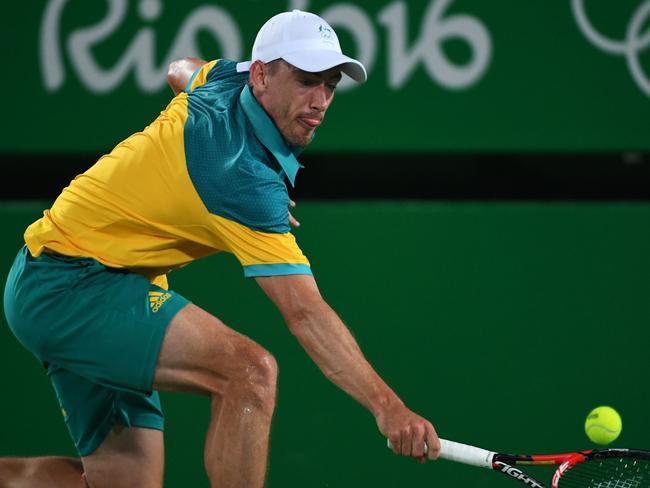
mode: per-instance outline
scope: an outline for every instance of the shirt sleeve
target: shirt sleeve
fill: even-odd
[[[232,252],[243,267],[245,277],[254,277],[292,275],[312,275],[309,261],[299,247],[294,236],[290,233],[269,233],[252,230],[246,226],[216,215],[212,215],[212,224],[215,232],[220,236],[226,251]]]
[[[188,93],[192,92],[195,89],[207,83],[214,76],[214,72],[213,68],[218,64],[218,60],[213,60],[208,62],[197,69],[189,80],[186,87],[185,92]]]

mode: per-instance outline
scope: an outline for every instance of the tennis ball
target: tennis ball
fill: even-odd
[[[588,415],[585,422],[585,431],[590,440],[596,444],[605,445],[614,441],[620,435],[622,428],[622,421],[620,416],[616,410],[608,406],[599,406],[591,411]]]

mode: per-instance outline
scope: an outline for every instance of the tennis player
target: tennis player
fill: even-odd
[[[177,96],[150,126],[124,140],[82,175],[77,176],[39,220],[28,227],[5,287],[4,304],[8,323],[19,341],[45,365],[81,460],[57,457],[3,459],[0,463],[0,485],[16,487],[162,487],[163,478],[163,416],[157,390],[178,391],[210,396],[211,418],[205,442],[205,465],[212,487],[258,488],[264,485],[271,422],[275,404],[277,367],[273,355],[168,287],[166,273],[217,251],[233,253],[240,262],[246,277],[254,278],[282,313],[288,327],[325,375],[374,414],[381,433],[390,439],[396,453],[421,459],[437,457],[439,442],[432,424],[408,409],[371,367],[345,325],[321,296],[308,261],[291,233],[287,183],[292,186],[300,166],[295,156],[309,143],[329,108],[342,73],[361,83],[367,78],[363,64],[342,54],[335,32],[320,16],[296,10],[274,16],[258,31],[250,62],[205,61],[189,58],[172,63],[167,80]]]

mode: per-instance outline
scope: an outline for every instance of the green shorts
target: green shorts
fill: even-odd
[[[8,324],[19,341],[45,365],[59,401],[66,424],[81,456],[88,456],[98,447],[115,424],[163,430],[163,417],[158,394],[152,390],[156,364],[167,326],[178,311],[189,302],[180,295],[152,284],[142,275],[107,267],[93,259],[66,257],[46,253],[35,259],[24,246],[17,256],[8,277],[4,295],[4,306]]]

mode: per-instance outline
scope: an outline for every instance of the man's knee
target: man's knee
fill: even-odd
[[[275,389],[278,373],[278,367],[277,362],[271,353],[260,347],[258,347],[253,353],[247,356],[246,371],[244,375],[244,379],[254,384]]]
[[[278,366],[274,357],[267,351],[261,347],[257,346],[246,351],[241,358],[241,364],[238,373],[231,380],[226,395],[230,394],[234,399],[245,403],[249,406],[258,408],[273,409],[275,405],[275,399],[278,370]]]

